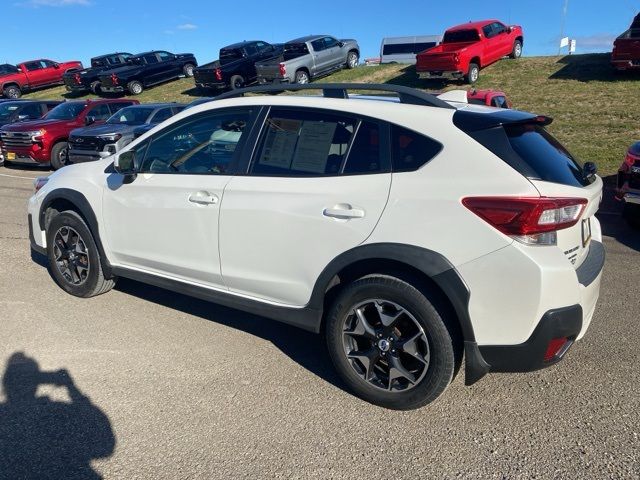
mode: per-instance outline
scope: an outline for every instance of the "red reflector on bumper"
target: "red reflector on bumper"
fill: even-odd
[[[544,355],[544,361],[548,362],[554,359],[564,348],[568,341],[567,337],[562,337],[560,338],[555,338],[550,340],[548,346]]]

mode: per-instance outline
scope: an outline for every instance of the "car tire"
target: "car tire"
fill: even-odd
[[[91,83],[90,88],[91,92],[96,95],[100,95],[101,91],[101,85],[100,81],[95,81]]]
[[[143,84],[139,81],[135,80],[128,83],[127,86],[128,91],[133,95],[138,95],[142,93],[144,89],[144,88]]]
[[[47,251],[50,272],[57,284],[69,294],[79,297],[87,298],[102,294],[112,289],[116,282],[116,278],[109,279],[105,278],[101,263],[100,255],[93,237],[85,221],[77,212],[68,210],[57,214],[51,219],[46,231]]]
[[[431,402],[441,395],[453,379],[456,370],[457,356],[453,337],[439,312],[425,294],[409,283],[394,277],[379,275],[372,275],[360,279],[346,286],[337,296],[328,313],[325,330],[328,352],[336,369],[350,390],[359,397],[373,404],[392,409],[405,410],[418,408]],[[395,316],[394,320],[385,325],[386,321]]]
[[[355,51],[350,51],[347,56],[346,68],[350,69],[354,69],[358,66],[359,58],[358,53]]]
[[[469,84],[471,84],[475,83],[479,79],[479,75],[480,69],[478,65],[474,63],[470,63],[469,66],[468,71],[465,77],[465,82]]]
[[[634,229],[640,229],[640,205],[625,203],[623,209],[623,217],[626,221],[629,226]]]
[[[194,65],[190,63],[186,63],[183,68],[183,72],[186,77],[193,77],[194,75],[194,71],[195,65]]]
[[[54,170],[58,170],[63,167],[67,164],[68,150],[68,142],[58,142],[51,148],[50,165]]]
[[[22,95],[21,89],[17,86],[13,85],[6,87],[3,90],[3,94],[5,98],[9,98],[14,99],[20,98]]]
[[[520,40],[516,40],[513,45],[513,48],[511,54],[509,55],[511,59],[516,59],[521,57],[522,53],[522,43]]]
[[[294,83],[299,84],[308,84],[310,81],[309,75],[307,71],[305,70],[299,70],[295,72]]]
[[[244,78],[240,75],[233,75],[230,79],[230,89],[232,90],[236,90],[244,87],[245,86],[245,82]]]

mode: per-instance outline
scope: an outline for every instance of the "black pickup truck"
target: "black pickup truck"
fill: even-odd
[[[175,54],[165,51],[153,51],[130,56],[125,66],[105,71],[99,75],[101,93],[114,93],[127,92],[133,95],[139,95],[144,89],[154,85],[177,79],[182,76],[192,77],[197,62],[193,54],[189,53]]]
[[[282,53],[282,45],[272,45],[263,41],[244,41],[221,48],[219,54],[219,59],[194,69],[194,80],[198,88],[235,89],[257,82],[255,62],[264,60],[273,57]]]
[[[62,76],[67,91],[77,93],[84,93],[90,91],[95,94],[99,94],[100,86],[99,75],[105,71],[123,66],[132,55],[131,53],[118,52],[99,56],[91,59],[91,67],[84,69],[66,73]]]

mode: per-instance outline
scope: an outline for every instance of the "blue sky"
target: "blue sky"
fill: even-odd
[[[525,32],[525,55],[556,55],[563,8],[566,0],[462,0],[456,1],[408,0],[380,1],[370,0],[273,2],[246,0],[235,2],[208,0],[145,0],[141,1],[105,0],[3,0],[3,23],[0,63],[12,63],[42,57],[60,61],[74,59],[87,63],[91,56],[116,51],[139,52],[154,49],[165,49],[175,53],[193,52],[201,64],[216,59],[219,48],[227,44],[246,39],[259,39],[271,42],[281,42],[310,33],[332,34],[341,38],[356,38],[360,43],[363,57],[377,56],[382,37],[441,33],[449,26],[472,20],[496,18],[508,23],[522,25]],[[577,39],[578,53],[610,50],[613,39],[628,27],[635,13],[640,12],[640,0],[569,0],[565,28],[565,34]]]

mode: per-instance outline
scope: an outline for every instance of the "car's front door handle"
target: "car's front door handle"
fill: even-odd
[[[340,219],[344,219],[363,218],[365,215],[365,211],[361,209],[352,207],[350,204],[343,203],[332,206],[332,208],[326,208],[322,211],[324,216],[329,217]]]
[[[191,194],[188,198],[190,202],[202,205],[217,204],[219,200],[217,196],[206,191],[199,191]]]

